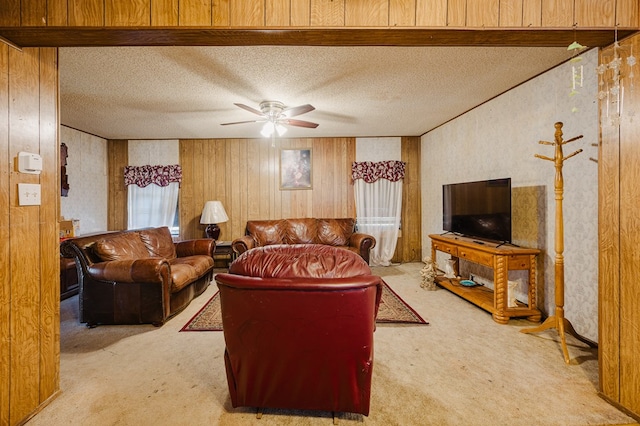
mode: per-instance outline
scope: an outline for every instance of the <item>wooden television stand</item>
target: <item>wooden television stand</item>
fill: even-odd
[[[458,261],[462,259],[492,268],[494,273],[494,291],[483,286],[467,287],[460,284],[458,279],[451,279],[440,276],[435,278],[436,283],[474,304],[491,313],[495,322],[506,325],[511,317],[526,317],[529,321],[540,322],[542,313],[536,308],[536,258],[541,250],[504,245],[493,242],[480,241],[461,236],[430,234],[432,244],[431,257],[435,262],[437,251],[448,253],[455,262],[455,273],[458,274]],[[518,302],[518,307],[508,307],[508,270],[528,270],[528,299],[527,304]]]

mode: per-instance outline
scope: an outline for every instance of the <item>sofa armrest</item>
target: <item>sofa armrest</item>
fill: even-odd
[[[376,241],[374,237],[370,235],[362,233],[353,233],[350,238],[349,243],[350,246],[356,248],[369,250],[376,246]]]
[[[175,243],[177,257],[184,257],[196,255],[207,255],[213,257],[215,250],[215,240],[211,239],[201,238],[203,239],[195,239],[183,241]]]
[[[256,247],[256,242],[253,237],[249,235],[246,235],[236,239],[232,243],[232,248],[235,253],[239,255],[250,249]]]
[[[165,259],[159,258],[143,258],[145,259],[111,261],[95,263],[89,266],[87,272],[94,280],[133,283],[139,282],[152,283],[157,283],[170,282],[170,265]]]
[[[370,235],[362,233],[355,233],[351,235],[349,242],[349,246],[357,249],[360,255],[368,264],[370,257],[370,250],[376,245],[376,241],[374,237]]]

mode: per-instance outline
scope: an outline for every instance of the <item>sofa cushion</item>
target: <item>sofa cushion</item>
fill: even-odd
[[[284,242],[288,244],[312,244],[317,242],[317,220],[314,218],[301,218],[299,219],[287,219],[286,222]]]
[[[177,292],[181,290],[194,281],[199,277],[196,273],[196,269],[192,265],[186,264],[175,264],[171,266],[171,293]]]
[[[139,232],[140,238],[146,247],[151,257],[157,257],[164,258],[168,260],[176,258],[176,251],[170,231],[168,227],[159,227],[161,228],[146,229]]]
[[[93,248],[94,253],[103,261],[124,260],[146,258],[150,257],[149,252],[137,233],[133,232],[127,232],[99,240],[94,243]]]
[[[282,244],[254,248],[243,253],[230,266],[228,273],[253,277],[272,278],[344,278],[372,274],[369,266],[358,254],[342,248],[325,245],[313,244],[297,244],[291,245]]]
[[[318,219],[317,223],[318,229],[318,243],[335,246],[344,246],[348,245],[355,226],[355,219],[351,218],[343,218],[339,219]]]
[[[285,228],[285,222],[282,220],[265,220],[261,221],[247,221],[247,230],[249,234],[253,236],[256,241],[258,246],[263,246],[275,244],[281,244],[284,242]]]
[[[214,261],[212,257],[204,255],[193,255],[184,257],[176,258],[169,260],[169,263],[172,269],[176,265],[189,265],[194,269],[195,273],[198,277],[204,275],[208,270],[212,269],[214,265]]]

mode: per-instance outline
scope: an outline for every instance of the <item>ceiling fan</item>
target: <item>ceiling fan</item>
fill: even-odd
[[[281,137],[287,130],[285,125],[309,128],[314,128],[319,127],[317,123],[301,120],[291,118],[314,110],[315,108],[309,104],[288,108],[281,102],[277,101],[264,101],[259,104],[259,110],[240,103],[234,103],[234,105],[253,113],[261,117],[257,119],[244,121],[225,123],[221,123],[221,125],[229,125],[259,122],[264,122],[265,124],[261,132],[264,137],[275,136],[275,132]]]

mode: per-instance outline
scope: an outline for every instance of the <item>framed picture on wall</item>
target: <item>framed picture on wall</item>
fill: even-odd
[[[312,189],[312,149],[282,149],[280,155],[280,189],[284,190],[307,189]]]

